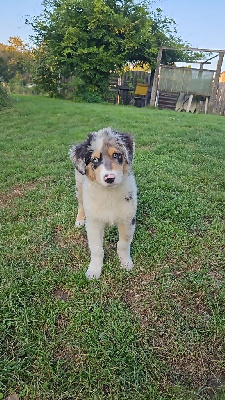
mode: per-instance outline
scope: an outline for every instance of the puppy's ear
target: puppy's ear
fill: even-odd
[[[86,171],[86,167],[89,163],[91,158],[92,151],[91,146],[91,142],[93,138],[93,134],[89,134],[87,139],[82,143],[76,145],[71,148],[69,153],[70,157],[71,160],[76,169],[83,175],[85,175]]]
[[[128,164],[132,164],[133,156],[134,158],[135,145],[133,137],[128,133],[120,133],[119,135],[120,139],[124,146],[125,150],[125,152],[126,160]]]

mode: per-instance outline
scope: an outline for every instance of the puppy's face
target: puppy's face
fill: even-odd
[[[103,186],[114,186],[120,184],[122,181],[124,172],[126,168],[126,164],[125,160],[124,155],[121,150],[114,146],[109,144],[103,140],[103,144],[101,148],[93,151],[90,157],[90,160],[86,167],[86,174],[91,181],[96,181]]]
[[[113,132],[111,128],[107,128],[95,133],[89,135],[85,142],[72,148],[71,153],[71,159],[78,171],[86,175],[91,181],[96,182],[105,187],[112,187],[121,183],[123,179],[124,173],[128,172],[133,158],[134,145],[132,137],[127,134],[121,134],[117,132]]]

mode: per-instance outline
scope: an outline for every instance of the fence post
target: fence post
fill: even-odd
[[[160,64],[162,57],[162,47],[160,47],[158,53],[157,62],[154,77],[152,89],[151,94],[150,106],[155,106],[155,102],[157,90],[158,84],[158,79]]]
[[[214,81],[211,92],[209,104],[208,109],[208,113],[211,114],[212,114],[215,106],[215,104],[217,93],[219,83],[219,79],[224,56],[224,52],[220,52],[219,55],[219,59],[217,64],[217,68],[215,76]]]

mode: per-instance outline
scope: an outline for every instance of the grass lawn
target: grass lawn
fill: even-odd
[[[85,399],[140,400],[225,399],[225,355],[224,236],[225,118],[218,116],[198,115],[102,104],[80,104],[41,97],[20,96],[12,109],[0,112],[1,188],[0,196],[1,230],[0,346],[0,399],[5,399],[12,393],[25,400],[68,400]],[[135,267],[131,274],[120,270],[116,254],[117,230],[113,227],[107,228],[105,236],[105,262],[100,280],[88,282],[84,274],[90,261],[85,229],[76,230],[74,224],[77,207],[74,192],[74,169],[68,157],[69,146],[85,139],[87,133],[108,126],[133,133],[136,143],[134,168],[138,189],[137,227],[132,247],[132,255]]]

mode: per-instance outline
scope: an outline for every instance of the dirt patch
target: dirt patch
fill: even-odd
[[[35,190],[38,184],[43,183],[43,184],[49,181],[48,177],[47,179],[43,180],[42,179],[35,181],[28,182],[24,184],[18,185],[13,186],[9,188],[7,192],[1,193],[0,194],[0,208],[6,208],[10,207],[13,200],[17,198],[21,198],[26,195],[26,193],[30,191]]]
[[[147,273],[143,271],[137,274],[124,289],[122,299],[128,307],[138,318],[140,322],[141,333],[143,336],[143,340],[165,367],[167,371],[166,375],[168,384],[174,385],[181,384],[188,384],[191,389],[198,389],[204,386],[205,382],[210,379],[213,370],[218,377],[222,372],[221,359],[223,352],[223,341],[220,334],[217,335],[213,330],[210,322],[213,317],[207,305],[207,294],[202,290],[194,291],[193,288],[182,283],[185,278],[185,274],[175,275],[170,273],[166,274],[160,266],[159,269],[152,270]]]
[[[225,390],[225,374],[221,374],[220,376],[215,376],[209,379],[208,380],[205,386],[202,388],[201,393],[203,399],[208,399],[212,400],[223,390]]]
[[[157,274],[153,271],[146,273],[138,273],[134,278],[130,285],[124,289],[124,293],[122,297],[123,300],[135,314],[137,314],[140,320],[142,325],[148,324],[149,319],[149,315],[152,311],[151,310],[151,286],[155,279]]]
[[[62,364],[65,369],[69,368],[70,372],[72,367],[75,371],[78,368],[82,368],[84,364],[86,359],[86,355],[77,347],[73,347],[72,345],[67,344],[63,345],[61,344],[55,349],[54,354],[54,358]]]
[[[12,200],[19,197],[23,197],[24,193],[28,191],[33,190],[36,188],[36,183],[34,182],[29,182],[29,183],[22,185],[18,185],[11,187],[9,191],[5,193],[1,193],[0,196],[0,207],[2,208],[9,207],[11,204]]]
[[[62,226],[59,225],[55,227],[54,232],[54,240],[57,244],[60,247],[64,249],[67,248],[72,245],[73,246],[79,245],[82,249],[87,249],[88,245],[88,243],[86,233],[83,229],[76,229],[75,227],[73,231],[69,230],[64,230],[66,229]]]
[[[76,345],[71,343],[71,336],[70,325],[70,319],[62,312],[58,317],[56,324],[57,331],[56,332],[56,337],[59,339],[55,341],[57,344],[54,350],[54,358],[62,364],[64,368],[69,368],[71,371],[71,368],[76,369],[81,367],[82,368],[84,364],[86,359],[86,355],[81,348]],[[65,343],[68,338],[70,343]]]
[[[19,399],[16,393],[10,395],[5,399],[8,400],[19,400]]]
[[[214,285],[215,285],[220,288],[221,287],[224,285],[224,278],[223,274],[219,271],[217,270],[219,269],[214,269],[208,272],[208,276],[211,278],[214,283]]]
[[[61,300],[66,302],[67,301],[72,297],[72,293],[68,290],[64,288],[56,288],[52,291],[52,295],[53,299],[57,300]]]

